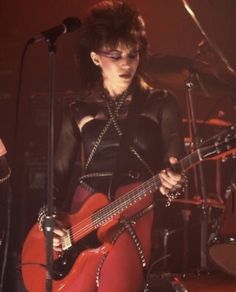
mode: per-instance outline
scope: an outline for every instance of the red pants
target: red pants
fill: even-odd
[[[126,229],[118,238],[102,265],[99,280],[99,287],[96,286],[96,276],[99,264],[101,260],[101,254],[95,254],[90,258],[87,259],[82,271],[78,276],[78,277],[71,287],[66,292],[96,292],[94,291],[103,292],[138,292],[143,291],[144,279],[144,275],[139,255],[136,247],[128,231]],[[138,236],[143,249],[146,261],[148,263],[150,259],[151,241],[151,230],[153,215],[153,211],[150,211],[139,219],[133,227]]]

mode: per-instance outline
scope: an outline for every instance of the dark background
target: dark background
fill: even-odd
[[[27,40],[39,32],[60,24],[67,16],[78,16],[82,21],[88,7],[96,1],[89,0],[44,0],[38,1],[20,0],[0,0],[0,136],[7,146],[9,159],[12,163],[12,152],[15,147],[18,165],[14,174],[16,187],[13,191],[13,221],[12,230],[14,243],[11,252],[14,256],[14,261],[18,261],[20,247],[27,231],[36,219],[38,207],[45,201],[47,130],[48,76],[48,51],[46,42],[37,43],[30,47],[26,55],[19,109],[19,118],[17,122],[17,140],[15,136],[16,95],[20,57],[24,46]],[[186,107],[186,95],[185,82],[190,76],[189,64],[193,64],[199,50],[198,45],[204,38],[190,16],[185,9],[182,0],[130,0],[129,2],[141,11],[146,21],[147,31],[150,44],[150,53],[166,56],[161,66],[155,65],[149,73],[154,82],[155,86],[163,86],[172,90],[176,95],[183,113],[183,118],[188,118]],[[235,79],[221,66],[220,73],[215,69],[216,59],[210,67],[210,73],[198,67],[196,71],[201,75],[208,93],[207,98],[198,86],[193,93],[193,101],[196,119],[201,120],[220,118],[231,123],[236,123],[236,115],[234,107],[236,98]],[[191,0],[189,3],[207,34],[221,50],[233,68],[236,69],[236,0]],[[57,42],[56,73],[56,133],[59,127],[61,115],[66,104],[75,98],[78,90],[76,80],[79,73],[76,68],[72,34],[60,36]],[[203,163],[207,185],[207,192],[209,196],[213,193],[224,199],[224,191],[231,177],[231,173],[235,167],[235,162],[229,161],[224,164],[218,162]],[[208,125],[199,123],[199,135],[206,138],[224,129],[217,125]],[[199,195],[197,190],[191,185],[189,196]],[[189,136],[186,123],[184,123],[185,138]],[[21,288],[14,286],[5,291],[16,291]],[[216,176],[217,168],[219,177]]]

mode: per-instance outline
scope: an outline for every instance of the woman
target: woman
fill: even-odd
[[[77,212],[86,200],[98,192],[105,193],[110,202],[118,197],[116,190],[121,186],[144,181],[160,171],[161,184],[158,190],[164,195],[170,196],[170,191],[176,190],[180,185],[182,175],[173,172],[169,169],[163,170],[170,163],[176,163],[183,152],[183,141],[181,135],[181,120],[175,99],[167,91],[152,89],[144,80],[141,73],[142,65],[147,52],[147,43],[144,23],[140,14],[126,3],[118,1],[103,1],[92,7],[84,20],[78,36],[78,62],[80,70],[80,83],[83,90],[83,97],[71,105],[63,121],[56,153],[55,162],[56,199],[58,205],[62,206],[66,190],[68,189],[68,179],[71,175],[74,162],[79,159],[80,171],[77,175],[77,182],[76,191],[70,202],[70,212]],[[111,251],[104,253],[97,253],[91,259],[87,260],[73,285],[69,286],[67,291],[106,291],[133,292],[140,291],[144,288],[145,280],[145,274],[150,258],[150,251],[151,231],[153,215],[153,198],[151,194],[136,207],[126,211],[123,215],[118,225],[109,232],[112,243]],[[61,251],[61,237],[65,235],[63,227],[54,230],[55,236],[53,242],[54,250]]]

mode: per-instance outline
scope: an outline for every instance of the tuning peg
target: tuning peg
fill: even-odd
[[[232,155],[232,158],[235,159],[236,159],[236,155],[235,151]]]

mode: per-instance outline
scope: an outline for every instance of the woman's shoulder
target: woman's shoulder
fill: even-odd
[[[146,95],[146,99],[145,104],[150,110],[151,107],[154,111],[163,109],[171,107],[175,107],[178,108],[178,103],[175,95],[170,91],[166,89],[156,88],[149,88],[149,89]]]
[[[76,99],[69,104],[68,105],[67,110],[70,115],[77,120],[87,115],[95,115],[98,110],[100,103],[101,105],[102,100],[100,98],[99,100],[99,95],[91,94],[79,94]]]
[[[101,102],[104,101],[101,96],[100,92],[97,90],[93,90],[95,91],[85,91],[78,93],[77,98],[69,105],[73,107],[84,106],[91,106],[93,105]]]
[[[176,100],[176,97],[173,92],[170,91],[166,89],[156,88],[153,88],[149,89],[148,99],[158,102],[163,102],[167,101]]]

